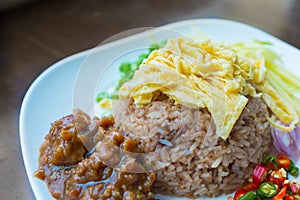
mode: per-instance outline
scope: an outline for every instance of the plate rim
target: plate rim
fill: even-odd
[[[27,179],[28,179],[35,198],[37,198],[37,191],[34,189],[32,181],[32,174],[30,174],[29,165],[29,155],[25,152],[28,152],[28,147],[24,141],[26,141],[26,131],[24,125],[24,120],[25,110],[26,106],[30,100],[30,96],[33,94],[34,90],[43,79],[49,74],[59,68],[63,67],[65,63],[69,63],[76,59],[82,58],[84,59],[88,56],[91,51],[98,50],[105,50],[106,48],[110,48],[135,39],[145,36],[146,32],[145,31],[132,35],[98,46],[91,48],[75,53],[60,60],[50,65],[35,78],[29,86],[22,100],[19,116],[19,136],[21,148],[23,163],[25,168]],[[233,25],[252,30],[268,37],[280,44],[299,51],[299,49],[284,41],[276,37],[271,34],[252,25],[246,24],[242,22],[233,20],[216,18],[196,18],[194,19],[182,20],[174,22],[160,26],[155,27],[150,31],[159,31],[159,28],[167,28],[171,29],[185,25],[190,24],[194,24],[199,23],[204,24],[208,24],[212,23],[217,24],[226,24]],[[77,78],[77,72],[76,75]]]

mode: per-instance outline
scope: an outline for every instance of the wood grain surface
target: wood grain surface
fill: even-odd
[[[19,112],[23,97],[33,80],[45,69],[57,61],[69,55],[95,46],[110,36],[132,28],[158,26],[181,20],[195,18],[224,18],[238,21],[252,25],[272,34],[300,49],[300,0],[253,0],[249,1],[235,0],[156,0],[130,0],[126,1],[118,0],[105,1],[101,0],[38,0],[0,13],[0,199],[6,200],[29,199],[35,199],[28,181],[23,162],[20,146],[18,124]]]

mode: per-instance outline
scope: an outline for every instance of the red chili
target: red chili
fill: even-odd
[[[279,166],[285,169],[288,169],[289,168],[291,163],[290,160],[287,155],[283,154],[278,154],[276,158],[276,161]]]
[[[291,190],[291,186],[290,182],[286,182],[288,183],[284,183],[283,186],[287,188],[287,190]]]
[[[259,185],[253,182],[249,182],[251,183],[248,183],[241,187],[241,189],[243,189],[247,192],[255,190],[259,188]]]
[[[252,174],[252,178],[253,182],[259,185],[259,184],[263,182],[263,181],[266,177],[268,172],[268,170],[265,166],[257,165],[254,170]]]
[[[273,163],[268,163],[265,165],[268,170],[268,171],[272,171],[275,170],[276,167],[275,167]]]
[[[284,185],[284,182],[286,179],[279,170],[279,169],[272,171],[270,175],[267,179],[268,182],[271,182],[276,185],[280,186],[280,187]]]
[[[296,197],[291,195],[287,195],[285,198],[285,200],[297,200],[297,198]]]
[[[234,200],[237,200],[241,197],[247,193],[248,192],[244,189],[240,189],[238,190],[237,190],[234,196]]]
[[[283,187],[280,191],[276,196],[272,197],[272,200],[281,200],[285,197],[286,193],[286,187]]]

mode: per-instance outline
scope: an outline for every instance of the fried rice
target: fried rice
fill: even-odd
[[[150,103],[144,106],[139,106],[135,105],[132,99],[121,99],[114,107],[114,112],[115,122],[118,128],[125,133],[133,135],[140,140],[141,146],[145,152],[161,152],[162,157],[167,161],[169,157],[175,157],[173,152],[171,156],[167,151],[163,151],[164,147],[168,146],[172,146],[176,138],[183,134],[187,134],[191,139],[186,151],[179,155],[164,167],[156,171],[157,177],[153,190],[157,193],[179,196],[185,196],[195,198],[201,196],[215,197],[224,194],[232,193],[248,180],[255,165],[261,163],[264,156],[269,153],[272,145],[272,141],[269,124],[266,118],[269,114],[268,108],[261,98],[249,98],[249,102],[236,122],[229,137],[225,141],[217,136],[213,120],[211,115],[207,109],[201,109],[189,108],[179,105],[175,105],[173,101],[165,97],[154,100]],[[188,145],[186,144],[176,144],[179,145]]]

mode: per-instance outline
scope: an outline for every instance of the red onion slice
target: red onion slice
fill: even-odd
[[[271,126],[271,130],[274,142],[274,145],[279,153],[283,153],[289,156],[293,161],[297,162],[300,156],[300,127],[296,126],[295,126],[294,130],[290,132],[285,132],[276,128],[272,127]]]

